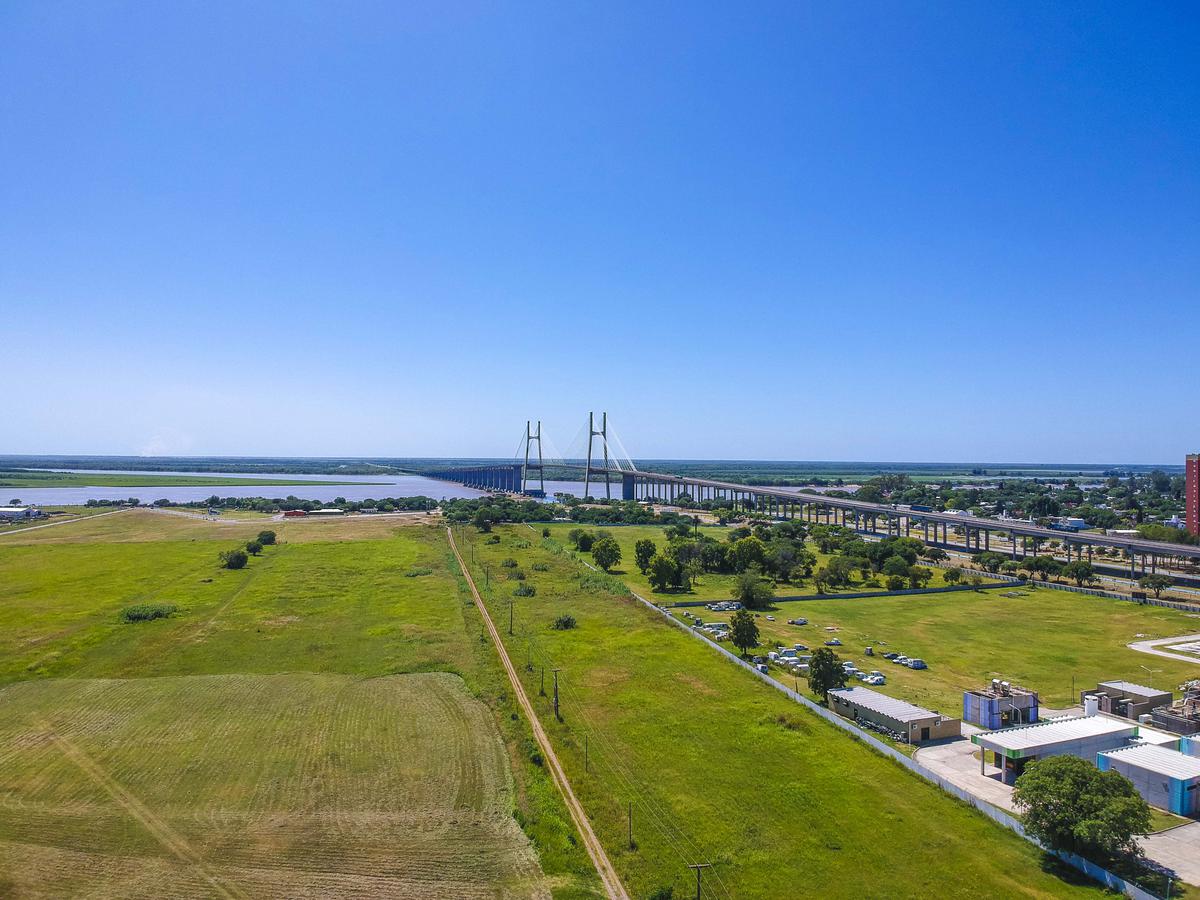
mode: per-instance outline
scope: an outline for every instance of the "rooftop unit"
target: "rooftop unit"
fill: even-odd
[[[1200,735],[1200,679],[1179,686],[1184,695],[1170,705],[1156,708],[1150,714],[1154,725],[1182,735]]]
[[[1015,725],[1032,724],[1038,721],[1039,702],[1037,693],[998,679],[992,679],[990,685],[981,689],[965,691],[963,697],[963,720],[987,729],[993,730]]]

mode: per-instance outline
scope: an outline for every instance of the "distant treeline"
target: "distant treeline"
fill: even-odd
[[[165,472],[176,473],[195,472],[199,473],[268,474],[375,475],[408,474],[413,470],[396,465],[394,460],[318,458],[309,459],[289,458],[153,457],[54,456],[1,456],[0,472],[24,468]]]

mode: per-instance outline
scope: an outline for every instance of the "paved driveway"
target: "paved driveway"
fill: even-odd
[[[1193,885],[1200,885],[1200,822],[1194,822],[1139,839],[1148,857],[1174,870],[1180,878]]]
[[[914,759],[957,786],[997,807],[1015,813],[1015,808],[1012,802],[1012,788],[1000,780],[1000,769],[989,763],[985,768],[984,775],[980,774],[979,748],[966,738],[923,747],[914,752]]]

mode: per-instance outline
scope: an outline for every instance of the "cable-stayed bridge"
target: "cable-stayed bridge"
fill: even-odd
[[[1157,570],[1159,559],[1173,557],[1200,561],[1200,546],[1164,543],[1126,535],[1062,531],[1022,521],[987,518],[953,512],[937,512],[812,493],[784,487],[754,486],[712,479],[640,470],[613,431],[605,412],[598,419],[592,413],[563,456],[551,447],[547,454],[540,421],[529,420],[513,461],[458,467],[428,472],[429,476],[484,490],[544,497],[546,470],[565,470],[584,473],[585,497],[673,503],[685,498],[691,502],[722,501],[735,508],[764,518],[797,519],[815,523],[839,524],[867,534],[918,536],[927,542],[975,551],[992,550],[992,536],[1006,537],[1004,550],[1014,559],[1030,550],[1036,556],[1046,541],[1059,541],[1067,558],[1092,559],[1094,548],[1112,548],[1128,554],[1130,577]]]

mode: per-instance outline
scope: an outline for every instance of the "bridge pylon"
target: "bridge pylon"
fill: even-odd
[[[599,430],[595,429],[594,413],[589,411],[589,419],[588,452],[585,470],[585,489],[584,494],[585,498],[590,495],[590,485],[593,455],[593,437],[600,437],[603,450],[604,471],[606,491],[606,499],[611,499],[611,484],[609,474],[609,467],[607,413],[602,411],[601,426]]]
[[[537,469],[539,483],[540,496],[545,496],[543,459],[541,433],[541,420],[537,421],[536,432],[531,427],[531,420],[527,420],[526,432],[524,446],[524,464],[522,469],[521,488],[521,493],[528,493],[529,469]],[[531,465],[530,460],[531,444],[536,441],[537,445],[537,464]]]

